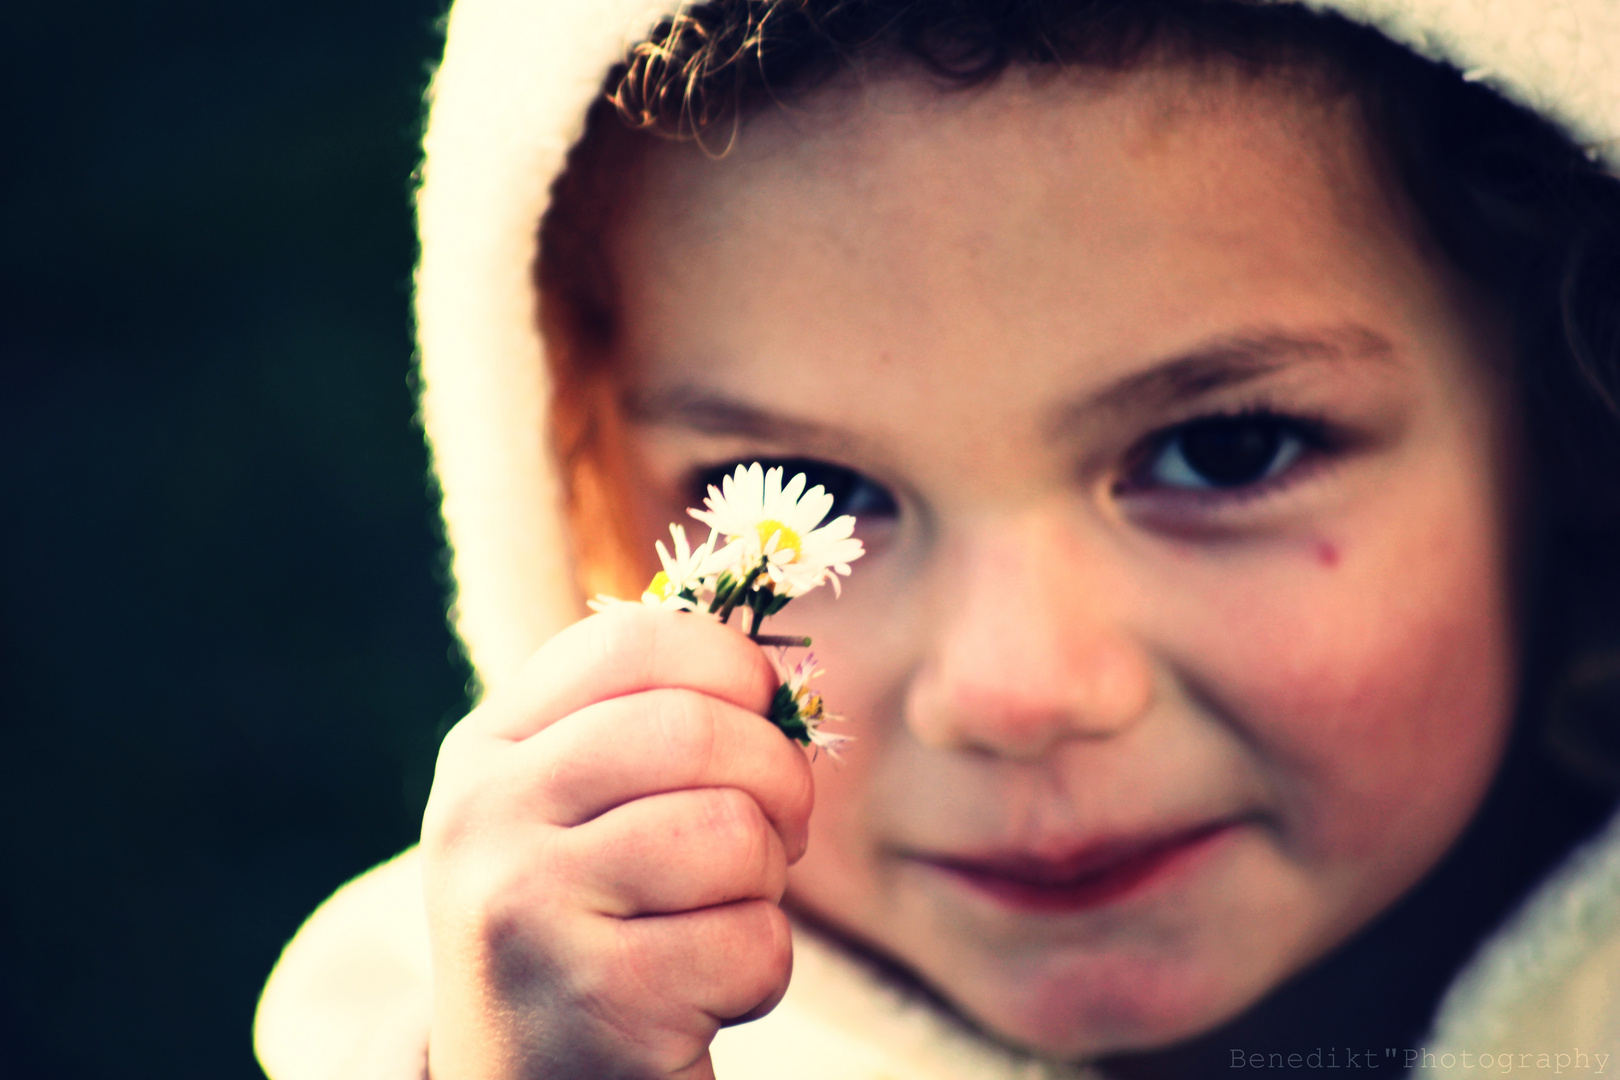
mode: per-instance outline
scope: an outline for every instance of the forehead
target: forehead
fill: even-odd
[[[906,61],[846,72],[813,91],[752,112],[735,131],[710,132],[698,141],[659,141],[648,154],[659,162],[657,191],[676,196],[696,186],[712,196],[716,183],[733,187],[750,179],[815,178],[818,187],[835,178],[857,188],[880,172],[930,164],[942,145],[951,147],[957,175],[987,178],[986,166],[1011,156],[1037,155],[1058,171],[1104,144],[1147,166],[1189,143],[1230,150],[1234,141],[1301,159],[1360,157],[1360,131],[1351,93],[1335,90],[1332,76],[1301,65],[1247,70],[1231,59],[1148,60],[1120,70],[1088,66],[1016,65],[983,84],[944,84]]]
[[[717,241],[760,233],[827,240],[843,237],[854,252],[871,224],[975,250],[996,234],[1027,247],[1052,221],[1141,231],[1157,222],[1168,229],[1201,217],[1208,226],[1251,224],[1244,211],[1294,209],[1334,216],[1359,229],[1390,210],[1371,164],[1352,98],[1328,93],[1305,72],[1243,75],[1229,63],[1148,64],[1126,71],[1015,67],[985,87],[944,87],[904,67],[865,77],[848,75],[808,97],[753,114],[715,153],[715,133],[702,143],[649,142],[622,215],[620,236],[637,246],[621,253],[642,261],[675,254],[688,266]],[[1235,203],[1233,186],[1246,188],[1249,197]]]
[[[1170,354],[1211,336],[1307,325],[1422,322],[1438,284],[1374,167],[1353,102],[1319,92],[1302,77],[1249,77],[1220,66],[1149,66],[1123,73],[1013,70],[987,87],[945,91],[905,72],[844,81],[804,101],[755,116],[723,157],[689,144],[659,144],[649,151],[610,240],[620,303],[620,349],[645,380],[745,382],[764,373],[809,401],[833,378],[846,394],[864,380],[913,379],[917,391],[969,368],[983,390],[1009,402],[1042,394],[1059,380],[1075,392],[1122,376],[1145,357]]]

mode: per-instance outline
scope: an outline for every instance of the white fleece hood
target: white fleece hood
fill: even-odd
[[[629,0],[454,0],[443,62],[433,82],[419,203],[421,251],[417,291],[423,418],[441,488],[457,590],[452,619],[484,686],[499,686],[552,634],[584,613],[568,553],[561,484],[550,452],[548,380],[532,285],[538,226],[556,178],[611,65],[679,4]],[[1510,1048],[1517,1052],[1620,1052],[1620,832],[1614,827],[1576,856],[1463,973],[1442,1008],[1425,1074],[1477,1075],[1445,1052]],[[290,945],[261,1005],[256,1042],[275,1080],[334,1075],[410,1076],[422,1056],[400,1032],[426,1030],[421,1010],[401,1005],[367,1023],[348,1002],[364,989],[366,956],[392,951],[371,982],[399,987],[426,979],[426,938],[416,874],[406,859],[377,870],[339,891]],[[1620,0],[1315,0],[1310,6],[1338,11],[1552,119],[1616,171],[1620,171]],[[992,1049],[920,1002],[904,1000],[838,952],[807,938],[797,943],[794,984],[784,1005],[763,1021],[722,1032],[713,1051],[721,1080],[765,1077],[833,1080],[1010,1078],[1069,1074]],[[399,1072],[381,1063],[398,1051]]]

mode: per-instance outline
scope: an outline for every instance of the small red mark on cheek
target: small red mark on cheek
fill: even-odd
[[[1313,546],[1313,553],[1316,560],[1320,565],[1326,568],[1336,567],[1340,561],[1340,552],[1338,547],[1329,540],[1317,540]]]

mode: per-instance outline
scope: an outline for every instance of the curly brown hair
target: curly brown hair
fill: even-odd
[[[603,96],[553,193],[536,272],[548,327],[562,337],[603,342],[612,336],[612,285],[590,246],[612,198],[611,163],[632,150],[612,127],[698,142],[722,154],[750,114],[799,99],[854,66],[901,61],[939,82],[942,92],[987,83],[1012,65],[1069,65],[1121,70],[1149,61],[1235,64],[1253,73],[1299,71],[1357,102],[1375,145],[1432,239],[1458,269],[1508,315],[1515,336],[1514,363],[1529,436],[1531,496],[1538,510],[1525,683],[1546,738],[1577,774],[1609,786],[1620,778],[1620,535],[1620,182],[1556,126],[1446,66],[1420,58],[1372,29],[1297,5],[1220,0],[708,0],[664,18],[609,76]],[[560,453],[595,528],[618,544],[628,526],[613,514],[600,461],[613,454],[608,411],[581,403],[604,390],[564,349],[555,349]]]

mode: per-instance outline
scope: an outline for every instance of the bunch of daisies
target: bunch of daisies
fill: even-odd
[[[800,473],[784,484],[782,467],[764,469],[758,461],[722,478],[721,487],[709,486],[704,510],[688,509],[690,515],[711,528],[707,540],[693,548],[681,524],[670,525],[673,553],[659,540],[655,545],[661,566],[640,599],[647,606],[701,614],[726,624],[738,614],[744,631],[763,645],[776,646],[770,655],[782,680],[767,715],[791,738],[835,752],[849,738],[821,730],[823,722],[841,719],[825,711],[821,696],[809,687],[818,674],[812,653],[789,665],[786,649],[811,645],[810,638],[767,635],[760,632],[765,619],[780,612],[791,600],[829,582],[840,593],[840,578],[850,574],[849,564],[864,553],[861,541],[852,537],[856,519],[846,514],[822,525],[835,500],[820,484],[806,490],[807,475]],[[600,595],[591,605],[596,610],[626,601]]]

